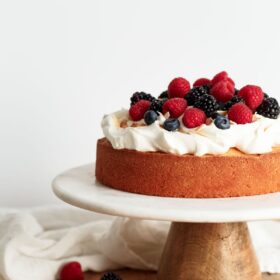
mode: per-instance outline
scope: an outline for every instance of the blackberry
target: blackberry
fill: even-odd
[[[219,109],[219,105],[216,100],[214,96],[208,94],[204,94],[203,96],[199,98],[199,99],[194,105],[194,107],[198,108],[204,111],[207,117],[210,117],[213,113]]]
[[[163,105],[167,100],[168,99],[164,99],[158,100],[160,99],[154,99],[151,104],[150,109],[151,110],[155,111],[156,112],[162,112],[162,109]]]
[[[266,98],[264,99],[269,98],[269,95],[266,93],[264,93],[264,98]]]
[[[158,99],[167,99],[168,97],[168,91],[166,90],[167,91],[163,91],[158,97]]]
[[[152,102],[155,98],[150,94],[143,92],[135,92],[130,99],[131,103],[131,105],[133,105],[137,103],[138,101],[142,100],[146,100]]]
[[[234,93],[234,95],[238,95],[239,91],[239,90],[235,88]]]
[[[100,280],[122,280],[118,275],[113,272],[106,272],[101,278]]]
[[[280,113],[280,108],[278,102],[275,98],[270,97],[265,99],[264,100],[261,105],[257,108],[257,113],[265,117],[273,119],[277,119]]]
[[[236,95],[232,97],[232,99],[224,104],[224,110],[226,111],[230,109],[233,105],[237,103],[242,102],[244,103],[243,99],[240,97]]]
[[[189,91],[185,97],[188,103],[188,105],[194,105],[200,98],[201,97],[205,94],[209,94],[209,90],[210,90],[208,86],[207,85],[203,85],[203,86],[194,87]]]

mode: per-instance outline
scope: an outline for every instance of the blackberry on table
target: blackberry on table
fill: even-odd
[[[234,104],[241,102],[243,102],[243,99],[240,97],[236,95],[235,95],[231,100],[225,103],[224,108],[225,111],[230,109]]]
[[[219,109],[219,105],[217,101],[214,96],[208,94],[204,94],[194,105],[194,107],[198,108],[204,111],[207,117],[210,117],[213,113]]]
[[[261,105],[257,108],[257,113],[265,117],[273,119],[277,119],[280,113],[280,108],[278,102],[275,98],[270,97],[265,99],[264,100]]]
[[[209,86],[205,85],[202,86],[194,87],[188,92],[188,93],[185,97],[188,103],[188,105],[194,105],[200,98],[201,97],[205,94],[209,94]]]
[[[168,99],[154,99],[151,104],[150,109],[151,110],[152,110],[156,112],[162,112],[162,108],[164,104],[167,100]]]
[[[137,103],[138,101],[142,100],[146,100],[151,102],[156,98],[154,97],[150,94],[143,92],[135,92],[130,99],[131,103],[131,105],[133,105]]]
[[[100,280],[122,280],[122,278],[113,272],[106,272],[101,278]]]
[[[167,99],[168,97],[168,91],[166,90],[167,91],[163,91],[158,97],[158,99]]]

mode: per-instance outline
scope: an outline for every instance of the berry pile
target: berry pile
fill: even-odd
[[[131,104],[129,111],[130,118],[134,121],[139,121],[143,119],[147,125],[151,125],[159,119],[160,113],[168,117],[163,124],[163,128],[169,131],[176,131],[183,125],[188,128],[193,128],[213,122],[218,129],[229,129],[232,121],[238,124],[252,123],[254,112],[267,118],[277,119],[280,113],[280,108],[276,99],[268,96],[259,86],[253,85],[247,85],[238,90],[235,86],[235,82],[229,77],[227,72],[223,71],[214,76],[212,79],[204,78],[200,78],[193,83],[192,88],[189,81],[181,77],[176,78],[171,81],[168,86],[168,90],[164,91],[156,98],[150,94],[143,92],[137,92],[133,94],[130,100]]]

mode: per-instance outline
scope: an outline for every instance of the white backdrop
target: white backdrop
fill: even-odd
[[[49,203],[59,203],[50,190],[50,182],[56,174],[70,167],[94,161],[96,139],[101,136],[100,121],[103,114],[129,105],[129,96],[136,90],[143,90],[157,94],[164,90],[171,79],[177,76],[184,76],[192,81],[199,76],[211,76],[221,70],[227,70],[236,82],[238,87],[248,83],[261,85],[266,92],[279,98],[280,54],[280,33],[279,0],[242,0],[182,1],[144,0],[138,1],[124,0],[76,1],[0,0],[0,152],[0,205],[9,207],[39,205]]]

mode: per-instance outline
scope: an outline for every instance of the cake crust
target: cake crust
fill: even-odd
[[[234,197],[255,195],[271,193],[280,191],[280,148],[276,148],[270,153],[258,155],[253,155],[245,154],[235,149],[232,149],[224,155],[206,155],[201,157],[192,155],[177,155],[159,152],[140,152],[133,150],[122,149],[120,150],[114,149],[111,144],[106,138],[98,139],[97,146],[97,153],[95,174],[99,182],[110,187],[124,191],[141,194],[168,197],[209,198]]]

